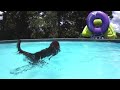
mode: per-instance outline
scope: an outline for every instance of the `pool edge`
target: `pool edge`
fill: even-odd
[[[62,41],[94,41],[97,42],[95,41],[100,42],[115,42],[120,43],[120,39],[96,39],[82,38],[45,38],[43,39],[21,39],[22,42],[32,42],[45,41],[51,41],[55,40]],[[0,43],[15,43],[18,41],[16,40],[1,40]]]

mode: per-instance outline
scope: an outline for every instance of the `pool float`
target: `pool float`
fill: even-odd
[[[99,11],[94,11],[90,13],[87,18],[87,24],[83,30],[81,34],[82,34],[83,37],[91,37],[93,35],[98,35],[96,36],[102,35],[105,37],[103,38],[109,39],[113,39],[117,38],[116,33],[113,28],[111,24],[110,23],[108,16],[103,12]]]

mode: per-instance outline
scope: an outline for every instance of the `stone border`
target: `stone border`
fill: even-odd
[[[62,41],[87,41],[100,42],[113,42],[120,43],[120,39],[97,39],[83,38],[45,38],[43,39],[21,39],[22,42],[35,42],[44,41],[42,42],[47,41],[51,41],[55,40]],[[15,43],[18,41],[16,40],[1,40],[0,43]]]

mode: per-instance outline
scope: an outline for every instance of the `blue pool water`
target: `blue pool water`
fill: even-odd
[[[16,43],[12,43],[0,44],[0,79],[116,79],[120,78],[120,43],[104,42],[90,42],[76,41],[72,42],[68,41],[60,41],[61,51],[55,56],[49,60],[46,58],[43,60],[46,62],[42,67],[42,64],[40,64],[34,67],[30,66],[23,55],[17,54],[17,52]],[[21,45],[22,49],[28,51],[32,53],[36,52],[45,48],[48,47],[51,42],[50,41],[48,42],[22,42]]]

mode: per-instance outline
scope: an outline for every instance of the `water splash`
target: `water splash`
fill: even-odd
[[[30,64],[19,67],[14,69],[10,71],[10,74],[18,75],[19,74],[27,71],[32,69],[36,67],[40,67],[41,69],[44,65],[48,64],[45,60],[41,60],[39,63],[35,64]]]

